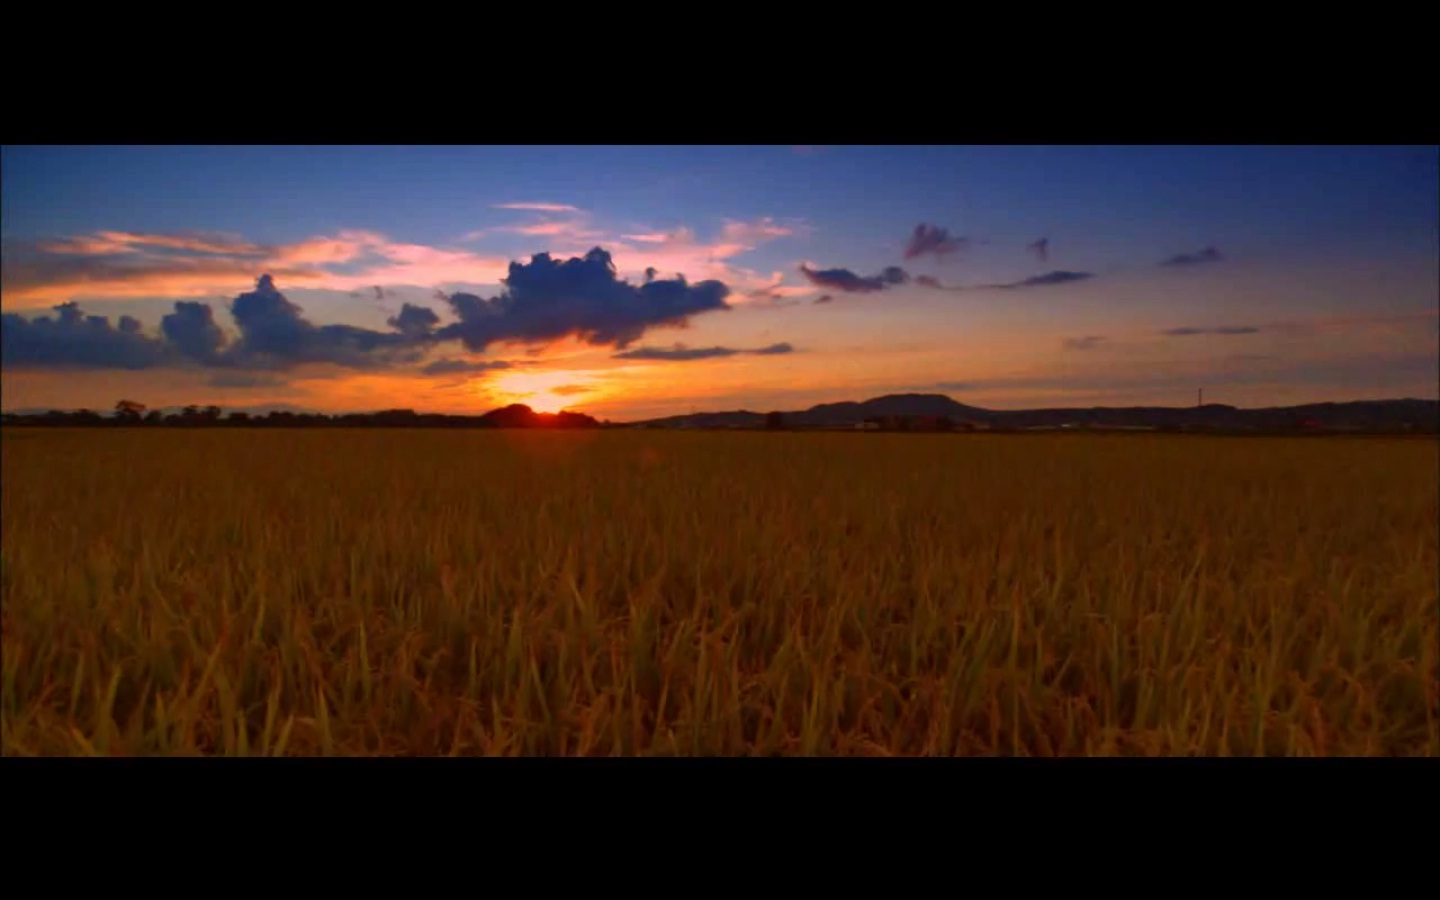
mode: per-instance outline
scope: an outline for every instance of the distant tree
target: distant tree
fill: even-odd
[[[248,413],[239,411],[232,411],[227,418],[229,424],[241,426],[248,425],[250,421],[250,417]]]
[[[765,430],[782,430],[786,428],[786,423],[783,414],[777,411],[772,411],[765,416]]]
[[[215,405],[205,406],[200,415],[202,421],[206,424],[217,424],[220,420],[222,410],[221,407]]]
[[[148,425],[159,425],[163,420],[163,413],[159,410],[150,410],[144,417],[144,422]]]
[[[936,417],[935,424],[935,430],[943,432],[955,431],[955,422],[948,416],[943,416]]]
[[[140,422],[147,408],[144,404],[129,400],[123,399],[115,404],[116,419],[123,423],[134,424]]]

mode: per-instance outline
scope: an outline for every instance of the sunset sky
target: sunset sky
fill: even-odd
[[[388,409],[475,413],[517,401],[547,412],[566,407],[617,421],[704,410],[784,410],[900,392],[936,392],[981,407],[1189,405],[1203,386],[1206,401],[1248,406],[1440,395],[1440,149],[1429,147],[461,147],[4,147],[3,152],[3,398],[3,408],[111,408],[122,396],[154,406],[285,404],[328,412]]]

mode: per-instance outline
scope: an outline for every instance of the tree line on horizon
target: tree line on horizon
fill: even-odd
[[[4,413],[3,424],[26,426],[120,427],[406,427],[572,429],[601,428],[603,423],[586,414],[567,411],[556,413],[537,412],[525,404],[512,404],[481,415],[419,413],[409,409],[396,409],[365,413],[330,414],[276,410],[260,416],[237,410],[225,415],[219,406],[187,406],[177,412],[165,413],[132,400],[121,400],[115,404],[113,415],[108,416],[89,409],[70,411],[54,410],[33,414]]]

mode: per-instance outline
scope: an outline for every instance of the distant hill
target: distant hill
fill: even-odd
[[[1286,431],[1302,429],[1440,432],[1440,401],[1415,399],[1378,400],[1245,409],[1219,404],[1190,407],[1111,407],[992,410],[966,405],[942,394],[891,394],[863,401],[820,404],[806,409],[780,413],[787,428],[850,428],[870,420],[895,420],[944,417],[960,427],[971,425],[1003,430],[1073,427],[1180,429],[1228,431]],[[326,414],[284,403],[244,407],[222,407],[222,415],[240,411],[255,419],[292,424],[318,423],[458,427],[545,428],[600,427],[592,417],[577,413],[543,414],[517,403],[477,417],[389,410],[366,413]],[[626,423],[617,427],[672,428],[762,428],[768,413],[738,410],[699,413]],[[14,417],[47,417],[47,409],[6,410],[7,422]],[[168,418],[180,415],[184,407],[164,407],[159,411]],[[66,410],[72,424],[85,424],[93,420]],[[113,420],[113,409],[93,410],[104,420]]]
[[[862,422],[868,418],[891,416],[946,416],[957,421],[981,420],[990,415],[989,411],[960,403],[945,395],[909,393],[888,395],[860,402],[843,402],[817,405],[807,410],[786,414],[789,419],[798,424],[809,425],[829,425]]]
[[[1411,428],[1431,431],[1440,430],[1440,400],[1403,399],[1310,404],[1296,406],[1245,409],[1219,404],[1190,407],[1105,407],[1020,410],[990,410],[963,404],[944,394],[891,394],[863,401],[821,404],[807,409],[781,412],[788,425],[802,427],[851,427],[873,418],[918,416],[947,417],[954,421],[981,424],[994,428],[1035,428],[1071,426],[1237,429],[1271,430],[1311,425],[1332,429]],[[730,412],[707,412],[629,423],[638,427],[683,428],[762,427],[766,413],[742,410]]]

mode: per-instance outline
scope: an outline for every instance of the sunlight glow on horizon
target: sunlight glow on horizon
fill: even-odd
[[[592,379],[597,373],[593,371],[561,369],[557,370],[505,372],[485,382],[481,389],[501,405],[521,403],[538,412],[553,413],[565,410],[582,411],[587,401],[603,399],[614,394],[603,382],[598,383]]]

